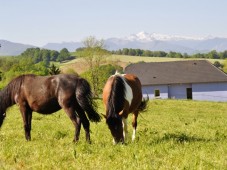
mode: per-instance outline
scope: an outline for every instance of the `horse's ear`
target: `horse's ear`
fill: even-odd
[[[107,116],[101,113],[102,116],[106,119],[107,119]]]

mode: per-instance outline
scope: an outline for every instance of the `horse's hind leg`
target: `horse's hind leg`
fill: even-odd
[[[89,121],[86,116],[84,110],[79,106],[77,106],[76,109],[76,111],[78,114],[82,123],[83,127],[85,131],[86,137],[86,141],[89,143],[91,143],[90,138],[90,125]]]
[[[133,142],[135,140],[137,125],[137,119],[139,112],[137,111],[136,110],[133,114],[132,125],[133,129],[132,140]]]
[[[75,131],[74,140],[72,141],[77,142],[79,139],[80,132],[81,126],[81,122],[80,118],[76,115],[75,110],[73,107],[64,108],[66,107],[63,108],[67,114],[74,125],[75,129]]]
[[[75,132],[75,136],[74,139],[75,137],[74,141],[77,142],[79,139],[81,127],[81,121],[78,115],[76,119],[77,119],[76,122],[77,120],[77,125],[74,127],[76,127]]]

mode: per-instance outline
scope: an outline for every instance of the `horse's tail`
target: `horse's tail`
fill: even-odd
[[[147,96],[146,100],[144,97],[141,102],[141,103],[138,108],[138,111],[142,112],[146,110],[147,110],[149,98],[149,96]]]
[[[86,112],[88,117],[90,121],[96,122],[100,122],[101,121],[101,117],[97,112],[97,107],[95,102],[93,101],[91,89],[89,84],[85,79],[81,78],[80,77],[77,83],[76,98],[78,102],[82,109]]]

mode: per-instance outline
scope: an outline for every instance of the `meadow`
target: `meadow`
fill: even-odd
[[[177,58],[159,57],[153,57],[137,56],[119,55],[111,55],[111,56],[106,58],[106,61],[109,61],[110,63],[114,63],[124,68],[128,65],[132,63],[145,62],[164,62],[173,61],[198,60],[203,60],[205,59],[198,58],[186,58],[188,59],[182,58]],[[77,58],[63,63],[55,63],[56,65],[60,67],[60,68],[63,72],[67,72],[68,69],[71,69],[75,71],[79,74],[80,74],[87,70],[88,68],[86,61],[85,63],[81,58]],[[206,59],[207,60],[212,63],[213,63],[216,61],[221,62],[219,63],[223,64],[225,60],[221,59]],[[75,54],[76,53],[72,53],[73,57]]]
[[[111,136],[104,119],[99,123],[91,123],[91,144],[85,143],[85,134],[83,129],[81,129],[81,137],[79,143],[73,143],[74,128],[71,122],[65,113],[61,110],[54,114],[45,116],[35,113],[33,114],[32,129],[32,140],[28,142],[25,140],[21,115],[18,110],[18,106],[13,106],[8,110],[6,119],[0,131],[0,169],[6,170],[11,169],[36,169],[82,169],[91,170],[98,169],[102,170],[129,169],[166,169],[227,169],[227,103],[184,100],[150,100],[147,111],[141,113],[138,119],[138,127],[136,139],[133,143],[130,139],[132,134],[131,121],[131,114],[129,117],[129,140],[124,144],[113,145]],[[103,106],[101,100],[97,100],[100,113],[104,113]]]

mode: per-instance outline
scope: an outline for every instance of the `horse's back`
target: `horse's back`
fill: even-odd
[[[23,84],[20,94],[18,97],[18,102],[22,102],[25,101],[29,105],[32,110],[41,113],[49,114],[54,112],[60,110],[63,104],[62,102],[64,102],[67,98],[67,100],[74,99],[75,97],[75,90],[77,77],[72,75],[71,75],[59,74],[61,75],[47,76],[42,76],[28,75],[24,77]]]
[[[131,112],[135,111],[139,106],[142,100],[142,94],[141,83],[138,77],[132,74],[125,74],[124,77],[126,80],[128,84],[131,88],[133,93],[133,97],[129,110]]]
[[[119,76],[125,79],[127,84],[130,86],[133,94],[133,98],[131,102],[131,104],[129,108],[129,112],[132,112],[136,110],[139,106],[142,100],[142,94],[141,83],[138,77],[132,74],[117,74],[110,77],[109,78],[106,83],[103,89],[103,102],[106,108],[107,106],[108,98],[111,92],[112,88],[112,84],[115,76]]]

